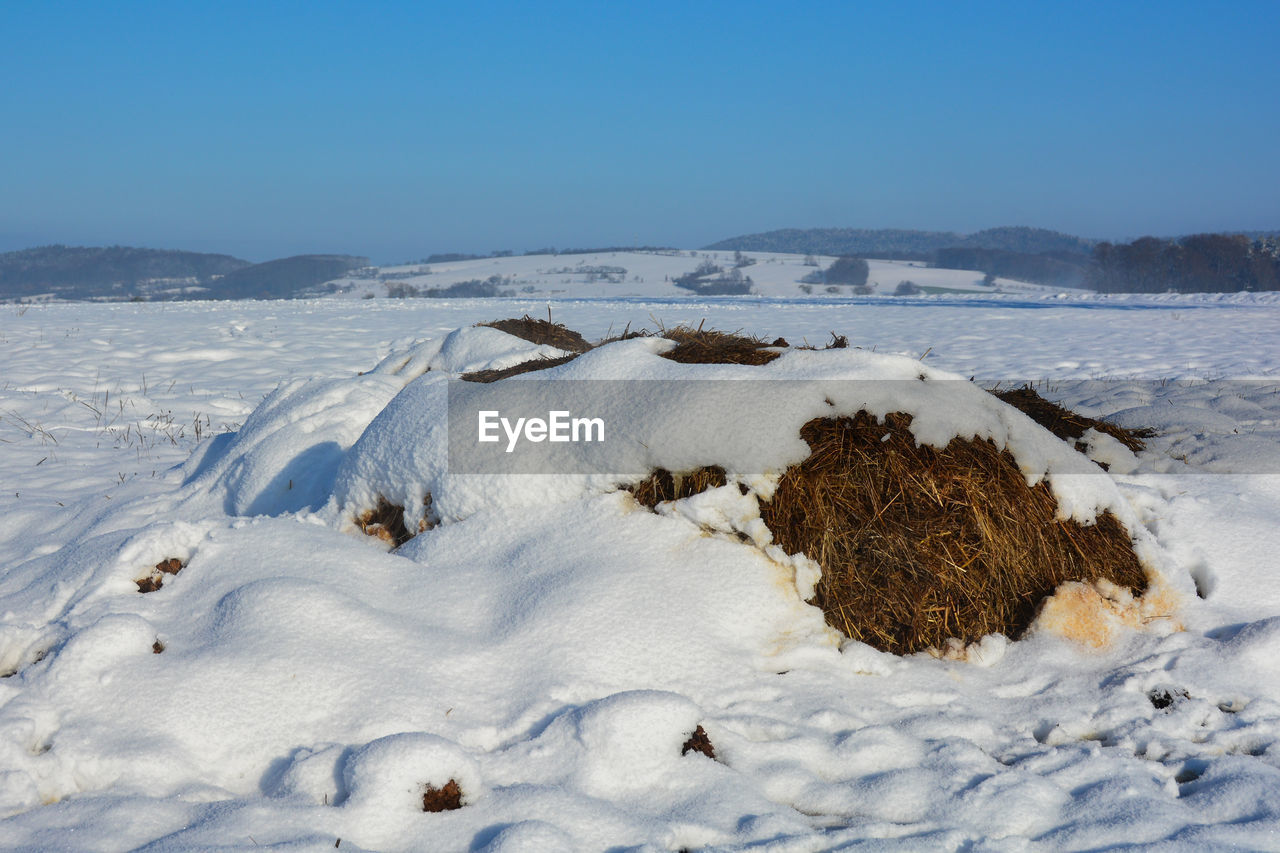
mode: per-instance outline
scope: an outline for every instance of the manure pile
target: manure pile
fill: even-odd
[[[790,555],[803,554],[822,568],[811,603],[821,608],[829,625],[847,636],[896,655],[946,647],[953,638],[968,644],[995,632],[1017,639],[1035,619],[1040,603],[1064,583],[1106,581],[1141,595],[1149,578],[1136,556],[1130,534],[1115,516],[1104,510],[1091,525],[1060,519],[1053,491],[1044,479],[1030,487],[1013,454],[988,440],[954,438],[943,449],[917,443],[910,430],[912,415],[896,411],[879,420],[862,410],[851,416],[815,418],[804,424],[799,435],[809,446],[810,456],[784,470],[772,495],[759,497],[760,516],[778,546]],[[661,337],[676,342],[661,357],[688,364],[767,365],[789,348],[787,342],[688,327],[632,332],[592,345],[565,326],[527,317],[484,324],[535,343],[566,349],[564,357],[531,359],[512,367],[462,374],[464,381],[490,382],[567,363],[592,348],[635,337]],[[1149,432],[1124,429],[1059,408],[1027,388],[996,395],[1070,443],[1091,427],[1113,436],[1133,450],[1140,450]],[[707,466],[679,473],[660,469],[624,487],[645,507],[685,498],[729,483],[723,468]],[[358,518],[360,528],[397,545],[409,537],[398,508],[385,504]],[[833,333],[829,349],[847,347],[847,340]]]

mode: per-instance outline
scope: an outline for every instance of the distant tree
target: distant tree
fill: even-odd
[[[402,282],[388,282],[386,285],[387,297],[400,299],[418,297],[423,293],[415,286]]]
[[[446,288],[434,288],[423,291],[419,294],[429,298],[448,298],[503,297],[516,296],[515,290],[504,286],[510,284],[509,280],[498,275],[494,275],[485,280],[474,279],[453,284]]]
[[[866,284],[869,273],[869,266],[865,259],[853,257],[839,257],[825,270],[825,280],[827,284],[846,284],[856,286]]]
[[[803,265],[806,266],[815,267],[819,266],[818,262],[815,257],[811,254],[806,254],[803,261]]]
[[[1071,253],[1086,258],[1093,246],[1092,241],[1041,229],[1016,227],[991,229],[968,235],[951,232],[933,232],[893,229],[868,230],[856,229],[787,229],[737,237],[712,244],[708,249],[840,256],[844,255],[903,260],[928,260],[931,253],[939,248],[959,246],[1003,250],[1029,254],[1048,253]]]
[[[992,276],[992,284],[997,276],[1060,287],[1078,287],[1084,284],[1089,263],[1086,256],[1064,252],[1055,254],[1032,254],[999,249],[990,249],[978,247],[950,247],[937,250],[934,255],[933,266],[946,269],[977,270]]]
[[[898,296],[917,295],[922,292],[920,287],[912,281],[908,280],[904,280],[899,282],[893,294]]]
[[[723,268],[717,265],[712,261],[708,259],[704,259],[694,270],[691,274],[696,278],[700,278],[722,272]]]
[[[751,278],[743,275],[740,268],[735,267],[726,272],[709,259],[704,259],[693,271],[676,277],[672,281],[676,286],[693,292],[699,295],[745,295],[751,293],[753,282]]]
[[[436,253],[428,256],[424,261],[426,263],[444,263],[474,260],[479,260],[483,256],[463,253]]]
[[[1268,243],[1242,235],[1220,234],[1197,234],[1174,240],[1144,237],[1127,244],[1102,243],[1096,246],[1088,283],[1101,292],[1231,292],[1280,289],[1280,260]]]

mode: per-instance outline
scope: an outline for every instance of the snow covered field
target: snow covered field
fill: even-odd
[[[413,377],[413,356],[442,374],[521,361],[534,347],[484,334],[445,336],[479,321],[547,312],[547,298],[64,305],[0,306],[0,673],[0,847],[19,849],[254,849],[480,850],[881,849],[1053,850],[1139,847],[1280,849],[1280,532],[1280,302],[1269,296],[1116,298],[1036,293],[783,301],[764,298],[678,299],[647,289],[634,298],[556,299],[553,318],[595,339],[623,328],[691,323],[821,345],[836,331],[854,345],[979,380],[1043,380],[1042,392],[1086,413],[1162,430],[1142,455],[1111,460],[1118,493],[1164,557],[1171,609],[1097,650],[1046,629],[1014,644],[990,637],[963,660],[892,656],[836,638],[796,592],[803,579],[750,545],[707,534],[684,513],[648,514],[615,491],[481,509],[417,537],[394,553],[350,527],[340,496],[357,492],[378,441],[360,436]],[[438,814],[421,812],[422,785],[459,781],[466,807]],[[171,556],[186,566],[146,595],[135,582]],[[709,735],[717,760],[680,749],[697,725]],[[640,347],[615,369],[648,364]],[[743,270],[766,285],[768,262]]]
[[[688,251],[644,252],[600,252],[560,255],[528,255],[374,268],[357,277],[338,280],[317,290],[355,298],[379,298],[405,288],[445,290],[462,282],[494,280],[496,287],[522,296],[564,298],[688,298],[691,291],[677,287],[672,281],[695,270],[701,263],[718,267],[721,275],[733,273],[737,257],[749,263],[738,271],[751,279],[753,295],[790,299],[851,296],[850,286],[802,282],[805,277],[821,273],[834,261],[835,257],[756,252]],[[976,271],[931,268],[919,261],[869,260],[867,285],[875,296],[893,295],[901,282],[910,281],[924,293],[971,292],[1037,294],[1057,294],[1060,289],[997,277],[991,286],[983,285],[984,274]]]

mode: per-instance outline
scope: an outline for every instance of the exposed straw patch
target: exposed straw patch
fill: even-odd
[[[586,351],[592,347],[579,333],[562,324],[554,323],[549,320],[535,319],[527,315],[517,319],[511,318],[482,323],[478,326],[494,328],[533,343],[541,345],[549,345],[566,351],[580,353]]]
[[[462,808],[462,791],[456,780],[450,778],[443,787],[438,788],[429,784],[423,786],[423,802],[422,811],[427,812],[440,812],[448,810],[456,810]]]
[[[1064,582],[1106,580],[1140,593],[1148,583],[1123,526],[1107,512],[1092,527],[1055,519],[1056,502],[1046,482],[1029,488],[1013,457],[990,442],[955,439],[942,450],[915,444],[908,414],[891,413],[881,425],[864,412],[854,417],[810,420],[800,431],[813,452],[805,461],[786,470],[771,501],[761,505],[762,518],[786,553],[802,553],[821,564],[823,574],[814,599],[834,629],[883,650],[901,654],[942,647],[950,637],[971,643],[992,632],[1018,638],[1034,619],[1038,604]]]
[[[520,374],[542,370],[568,363],[578,357],[577,353],[554,358],[546,357],[535,358],[506,368],[481,370],[462,374],[460,378],[465,381],[484,383],[489,383]]]
[[[778,357],[780,353],[766,348],[774,346],[786,346],[786,341],[779,339],[780,343],[772,344],[758,338],[711,330],[704,330],[701,325],[697,328],[682,326],[662,330],[661,336],[678,343],[674,349],[661,354],[664,358],[678,362],[694,364],[727,364],[764,365]]]
[[[392,546],[397,547],[410,539],[416,534],[409,531],[405,523],[403,507],[391,503],[380,495],[376,508],[362,512],[355,519],[357,525],[364,534],[378,538]],[[430,496],[426,500],[426,505],[430,507]]]
[[[666,469],[657,469],[644,479],[625,488],[641,504],[651,509],[661,502],[686,498],[711,488],[719,488],[726,484],[726,471],[718,466],[705,466],[691,471],[674,474]]]
[[[1151,429],[1126,429],[1110,423],[1078,414],[1045,399],[1029,385],[1014,389],[991,392],[1004,402],[1015,407],[1062,439],[1072,442],[1081,438],[1087,430],[1091,428],[1115,438],[1131,451],[1136,453],[1146,448],[1144,440],[1157,434]]]
[[[629,325],[620,335],[607,337],[594,345],[586,342],[578,333],[546,320],[535,320],[527,315],[520,319],[502,320],[479,324],[504,331],[535,343],[546,343],[572,352],[568,355],[559,357],[536,357],[506,368],[475,371],[460,375],[462,380],[483,383],[489,383],[526,373],[547,369],[569,362],[585,351],[617,341],[652,336],[647,330],[630,331]],[[700,326],[696,328],[681,326],[661,330],[659,336],[676,341],[678,346],[661,356],[682,363],[763,365],[778,357],[780,353],[770,348],[785,348],[790,345],[781,337],[771,343],[759,338],[705,329]]]

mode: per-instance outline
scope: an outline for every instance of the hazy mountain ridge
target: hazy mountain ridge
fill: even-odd
[[[302,255],[258,264],[228,255],[119,246],[103,247],[74,247],[56,244],[0,254],[0,300],[46,297],[73,300],[109,300],[195,298],[241,299],[246,298],[288,298],[369,263],[368,258],[343,255]]]
[[[730,238],[704,247],[709,250],[732,250],[824,255],[854,255],[925,260],[941,248],[967,248],[1008,251],[1029,254],[1068,252],[1088,256],[1096,241],[1045,229],[1017,226],[1008,226],[988,229],[965,235],[957,232],[898,229],[863,229],[841,228],[784,229]]]
[[[212,281],[218,277],[251,266],[251,262],[228,255],[119,246],[101,247],[77,247],[55,244],[0,254],[0,299],[30,297],[45,294],[72,299],[105,298],[129,298],[165,286],[190,286]]]
[[[305,290],[341,277],[352,270],[370,265],[368,257],[343,255],[301,255],[266,262],[242,268],[226,275],[211,284],[207,297],[216,299],[293,298]]]

